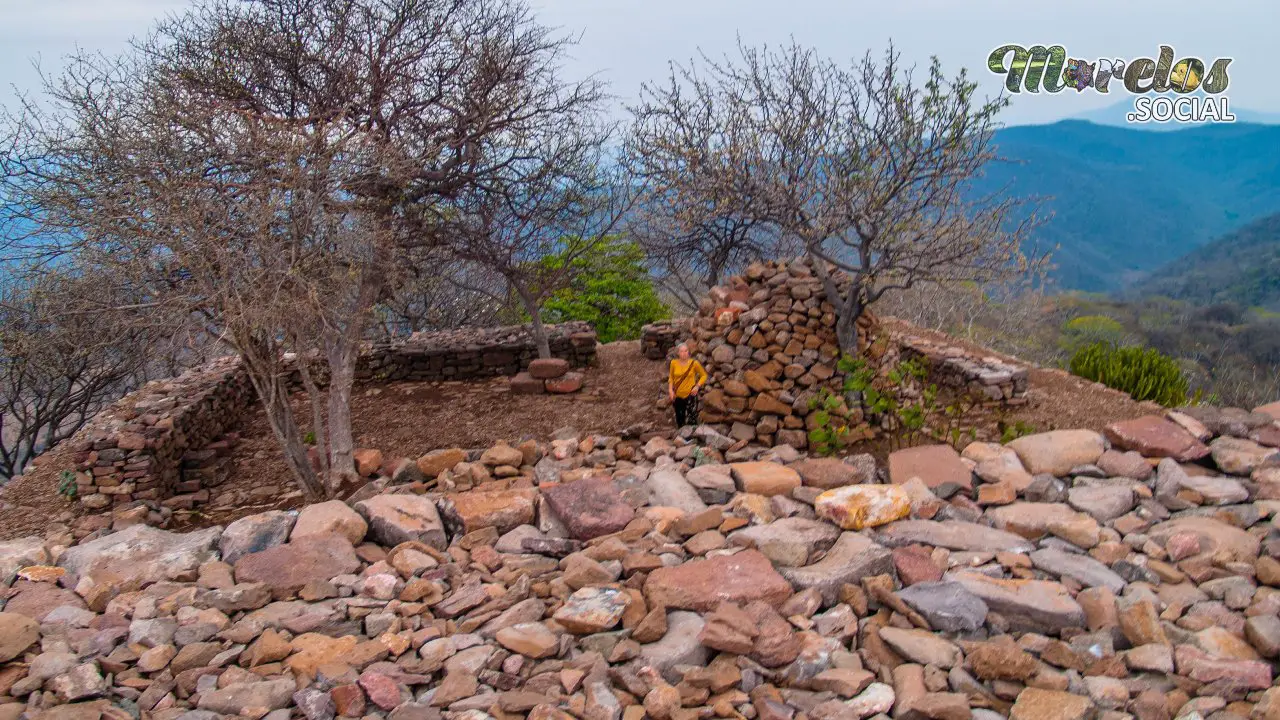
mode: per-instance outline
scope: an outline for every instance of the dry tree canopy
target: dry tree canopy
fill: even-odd
[[[855,347],[857,316],[887,292],[909,288],[921,282],[988,280],[1026,271],[1032,262],[1021,250],[1035,219],[1021,200],[1001,194],[975,196],[969,184],[996,155],[990,141],[1004,99],[980,102],[964,72],[948,80],[935,57],[922,83],[891,47],[879,62],[869,55],[847,66],[819,57],[814,51],[793,45],[779,49],[739,47],[739,56],[716,61],[705,56],[687,65],[675,65],[667,81],[646,85],[632,112],[635,120],[628,146],[628,165],[649,183],[652,195],[669,207],[678,243],[691,234],[715,241],[707,227],[752,228],[752,233],[740,233],[735,248],[747,249],[762,236],[802,250],[814,258],[839,315],[838,332],[843,348]],[[852,282],[841,288],[825,270],[832,266],[845,272]]]
[[[80,54],[47,87],[49,97],[8,117],[15,141],[5,152],[7,196],[40,231],[40,250],[72,254],[89,265],[110,267],[153,306],[174,306],[203,315],[244,358],[305,494],[322,497],[354,470],[348,402],[359,341],[375,319],[374,310],[447,235],[459,216],[458,200],[544,149],[511,141],[515,138],[540,137],[600,100],[598,81],[565,82],[559,67],[569,40],[538,24],[522,2],[507,0],[205,0],[159,26],[119,58]],[[325,399],[312,398],[322,472],[315,473],[289,406],[280,363],[286,350],[320,359],[331,382]]]

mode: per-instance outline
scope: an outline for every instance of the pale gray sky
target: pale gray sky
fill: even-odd
[[[642,81],[663,77],[669,60],[687,60],[700,48],[714,55],[733,49],[738,35],[749,44],[785,42],[791,37],[838,59],[861,55],[868,49],[880,51],[891,38],[908,59],[922,63],[936,53],[949,72],[964,65],[994,94],[1002,81],[984,69],[989,51],[1005,43],[1065,45],[1071,57],[1155,58],[1162,43],[1172,45],[1180,56],[1196,56],[1208,63],[1216,57],[1231,57],[1229,96],[1232,107],[1280,113],[1280,84],[1270,75],[1274,61],[1268,56],[1280,18],[1278,0],[1050,0],[1036,3],[1025,0],[531,0],[544,23],[583,34],[569,70],[577,75],[600,71],[624,101],[634,96]],[[12,100],[11,85],[22,91],[35,91],[39,82],[30,61],[38,56],[45,69],[60,68],[61,58],[76,47],[109,51],[121,50],[129,37],[143,33],[155,19],[184,6],[183,0],[0,0],[0,103]],[[1114,104],[1126,96],[1089,91],[1018,96],[1002,119],[1011,124],[1048,122]]]

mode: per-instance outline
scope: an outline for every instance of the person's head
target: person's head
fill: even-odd
[[[680,344],[677,348],[677,357],[682,360],[688,360],[690,357],[690,352],[689,347],[685,344]]]

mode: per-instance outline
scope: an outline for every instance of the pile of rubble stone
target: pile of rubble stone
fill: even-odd
[[[0,720],[291,718],[682,720],[976,719],[1055,720],[1275,720],[1280,714],[1280,421],[1280,403],[1252,412],[1198,408],[1114,424],[1105,432],[1062,430],[1019,438],[1007,445],[929,446],[896,451],[882,467],[871,457],[808,458],[785,444],[766,449],[705,425],[677,437],[624,438],[563,431],[548,442],[436,451],[405,463],[355,498],[248,516],[229,525],[179,535],[140,524],[123,512],[79,540],[68,528],[0,545]]]
[[[529,364],[527,370],[522,371],[511,378],[510,383],[511,391],[516,394],[539,394],[543,393],[566,394],[578,392],[583,387],[584,377],[583,373],[570,371],[569,361],[559,358],[533,359]]]

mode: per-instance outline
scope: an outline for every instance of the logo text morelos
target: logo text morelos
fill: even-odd
[[[1162,44],[1157,58],[1112,59],[1104,58],[1093,60],[1071,58],[1064,46],[1006,44],[995,49],[988,57],[988,67],[994,73],[1006,75],[1006,87],[1010,93],[1019,93],[1023,89],[1030,93],[1038,93],[1041,87],[1050,94],[1069,88],[1082,92],[1088,87],[1100,93],[1108,93],[1113,80],[1131,94],[1141,95],[1152,92],[1186,94],[1198,90],[1211,95],[1222,93],[1229,85],[1228,70],[1232,58],[1219,58],[1208,61],[1195,57],[1177,57],[1174,48]]]

